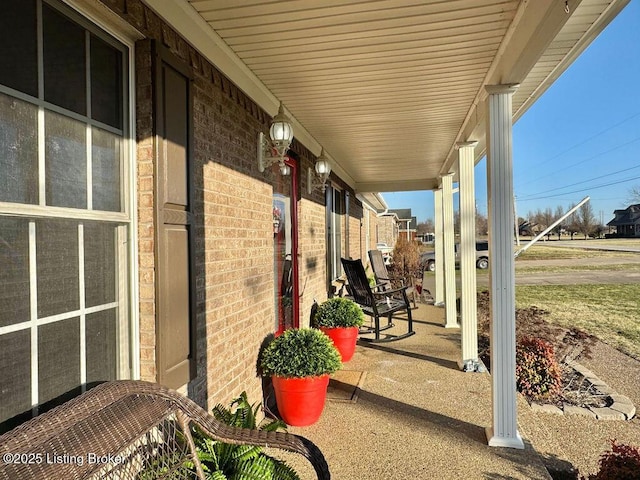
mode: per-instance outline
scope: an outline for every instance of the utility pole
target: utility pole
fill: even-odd
[[[541,238],[549,232],[556,226],[561,223],[564,219],[568,217],[584,204],[590,200],[590,196],[584,197],[584,199],[558,219],[543,231],[541,232],[522,248],[515,252],[514,256],[516,258],[530,247]]]
[[[519,229],[519,225],[517,212],[516,203],[516,197],[515,194],[513,198],[514,208],[514,220],[515,230],[516,242],[517,246],[520,246]]]

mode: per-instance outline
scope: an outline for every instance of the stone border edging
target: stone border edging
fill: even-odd
[[[577,372],[584,376],[585,379],[593,385],[599,394],[608,396],[613,402],[609,407],[580,407],[564,403],[562,408],[549,404],[541,404],[534,402],[531,403],[532,410],[547,413],[561,415],[580,415],[601,420],[630,420],[635,416],[636,408],[628,397],[621,395],[616,392],[590,370],[575,361],[570,361],[566,363]]]

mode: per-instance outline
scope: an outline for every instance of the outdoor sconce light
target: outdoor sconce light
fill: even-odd
[[[311,193],[313,188],[321,188],[324,193],[327,181],[331,172],[331,166],[329,161],[324,154],[324,149],[322,149],[320,155],[316,161],[315,168],[316,178],[313,177],[312,169],[308,167],[307,181],[307,189],[309,194]]]
[[[276,162],[280,162],[281,172],[284,175],[290,173],[289,169],[285,174],[285,169],[284,158],[293,138],[293,130],[289,119],[284,112],[282,103],[280,103],[278,114],[273,118],[269,132],[270,142],[261,131],[259,134],[257,149],[258,165],[259,171],[262,172]]]
[[[287,164],[282,164],[280,167],[280,172],[282,176],[288,176],[291,174],[291,170],[290,166],[286,165]]]

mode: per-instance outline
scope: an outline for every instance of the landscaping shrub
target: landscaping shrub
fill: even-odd
[[[313,319],[313,327],[325,327],[329,328],[340,327],[359,327],[363,324],[364,316],[362,309],[354,302],[346,298],[340,297],[333,297],[320,304]]]
[[[549,342],[533,337],[521,337],[516,346],[516,377],[518,390],[530,399],[537,400],[552,397],[560,393],[561,389],[561,370],[556,360],[553,347]]]
[[[597,474],[593,474],[586,477],[582,477],[583,480],[638,480],[640,477],[640,448],[629,445],[619,444],[614,440],[611,440],[612,449],[606,452],[600,457],[599,464],[599,470]]]
[[[393,276],[404,278],[411,277],[411,276],[416,277],[419,269],[419,248],[417,242],[408,240],[405,236],[400,235],[396,242],[393,252],[393,260],[388,269]]]

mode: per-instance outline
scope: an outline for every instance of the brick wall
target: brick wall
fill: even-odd
[[[257,133],[268,131],[270,117],[139,0],[100,0],[147,37],[136,44],[136,91],[138,231],[139,239],[141,377],[152,381],[156,379],[154,216],[154,164],[151,39],[164,45],[190,68],[193,76],[194,174],[192,185],[196,194],[194,209],[196,314],[197,377],[188,385],[188,394],[201,405],[210,407],[217,402],[227,403],[245,389],[251,401],[261,400],[261,382],[256,376],[257,353],[264,337],[274,329],[273,281],[272,186],[274,180],[270,173],[258,173],[255,153]],[[319,188],[307,193],[307,168],[313,168],[316,157],[295,140],[291,148],[297,154],[299,165],[299,266],[300,324],[307,325],[314,297],[320,302],[326,299],[326,224],[324,193]],[[350,230],[350,248],[359,252],[361,206],[354,204],[351,211]]]
[[[349,218],[349,255],[354,259],[361,258],[366,265],[367,251],[361,247],[363,247],[362,243],[364,235],[361,225],[363,214],[363,208],[361,203],[357,200],[355,195],[350,195]]]
[[[325,206],[304,198],[299,204],[299,276],[301,297],[300,302],[300,322],[302,326],[308,326],[310,313],[314,298],[319,303],[327,299],[326,276],[326,233]]]

